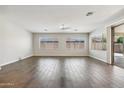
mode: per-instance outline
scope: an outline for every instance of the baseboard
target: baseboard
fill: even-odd
[[[89,57],[102,61],[106,63],[108,62],[104,60],[97,57],[96,57],[89,55]]]
[[[47,56],[87,56],[89,55],[77,54],[35,54],[32,56],[44,56],[42,57]]]
[[[16,59],[9,62],[4,63],[6,64],[2,64],[1,63],[0,68],[6,65],[17,62],[18,61],[20,60],[18,59]],[[33,54],[26,56],[20,59],[22,60],[33,56]]]
[[[81,56],[77,55],[76,56],[74,55],[75,56],[69,55],[52,55],[54,56],[50,55],[32,55],[36,57],[38,56],[39,57],[90,57],[87,55],[83,55],[85,56],[79,55]]]
[[[88,55],[84,56],[63,56],[57,55],[58,56],[53,56],[49,55],[51,56],[45,55],[46,56],[42,55],[43,56],[39,55],[32,55],[35,57],[90,57]]]

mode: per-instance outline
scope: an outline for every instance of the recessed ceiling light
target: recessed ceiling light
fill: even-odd
[[[94,14],[94,12],[88,12],[86,15],[86,16],[90,16]]]

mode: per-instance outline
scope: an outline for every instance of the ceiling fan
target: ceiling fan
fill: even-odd
[[[66,27],[63,23],[60,27],[61,30],[66,30],[71,29],[71,28],[67,26]]]

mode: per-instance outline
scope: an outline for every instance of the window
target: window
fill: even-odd
[[[66,41],[66,48],[71,49],[83,49],[85,45],[83,44],[85,43],[83,39],[81,38],[68,38]]]
[[[100,35],[95,36],[91,38],[91,49],[94,50],[104,50],[105,51],[107,47],[106,46],[106,33],[105,32]]]
[[[40,39],[40,48],[45,49],[57,49],[58,47],[58,43],[59,43],[57,39],[58,38],[50,37],[43,37],[41,38]]]

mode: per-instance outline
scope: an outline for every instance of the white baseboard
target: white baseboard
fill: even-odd
[[[76,53],[34,53],[34,56],[88,56],[88,54]]]
[[[90,55],[88,56],[93,58],[104,62],[106,63],[108,62],[104,60],[97,57],[95,57]]]
[[[2,64],[1,63],[0,68],[3,68],[1,67],[9,64],[14,63],[20,60],[18,59],[16,59],[11,61],[4,63],[6,64]],[[33,56],[33,54],[26,56],[21,58],[21,60],[28,58]]]
[[[63,57],[74,57],[72,56],[79,57],[77,56],[82,57],[88,57],[88,55],[34,55],[32,56],[36,56],[47,57],[56,57],[56,56],[60,57],[58,56]]]

